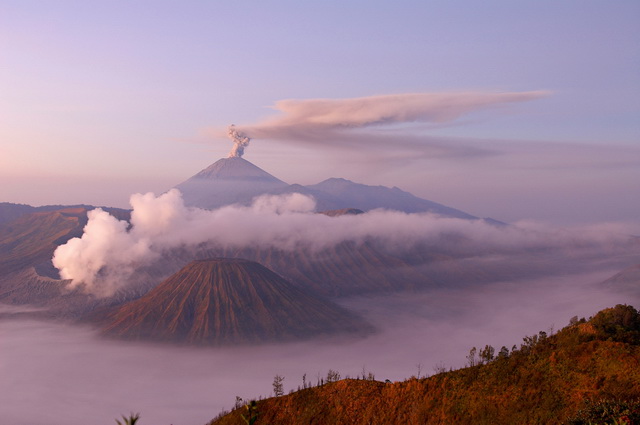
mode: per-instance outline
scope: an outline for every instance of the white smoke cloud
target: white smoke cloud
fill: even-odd
[[[154,254],[150,249],[148,238],[138,237],[136,231],[127,232],[128,223],[117,219],[99,208],[88,212],[88,221],[81,238],[74,238],[56,249],[52,262],[58,268],[63,279],[71,279],[70,288],[84,284],[90,292],[100,295],[110,295],[116,290],[122,280],[126,280],[138,260],[151,258]]]
[[[234,146],[230,152],[228,156],[229,158],[234,157],[240,157],[244,154],[244,150],[249,144],[251,139],[247,136],[236,129],[234,124],[228,127],[227,132],[228,137],[234,142]]]
[[[376,210],[365,214],[334,217],[313,213],[315,203],[313,199],[297,193],[279,196],[265,195],[257,198],[250,207],[233,205],[210,211],[184,206],[180,192],[175,189],[157,197],[151,193],[131,195],[131,226],[99,209],[91,211],[82,238],[73,238],[54,252],[53,263],[60,271],[62,278],[71,279],[71,287],[83,285],[87,291],[100,296],[112,294],[119,288],[125,286],[135,269],[149,264],[164,252],[174,248],[195,246],[203,243],[226,248],[276,248],[284,250],[307,250],[310,254],[346,241],[358,243],[372,241],[389,250],[406,250],[419,245],[423,247],[452,247],[467,255],[506,254],[529,249],[547,249],[561,247],[583,247],[595,244],[619,244],[628,238],[621,227],[616,235],[598,230],[574,232],[552,232],[530,225],[497,227],[480,220],[467,220],[435,216],[431,214],[408,214],[396,211]]]

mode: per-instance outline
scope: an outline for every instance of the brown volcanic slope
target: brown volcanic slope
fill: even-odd
[[[140,299],[130,302],[107,314],[103,330],[104,334],[129,339],[146,339],[208,345],[214,345],[302,339],[321,334],[329,334],[346,332],[365,333],[371,332],[372,328],[355,315],[328,301],[304,291],[258,263],[247,260],[218,258],[192,262],[160,284]]]
[[[449,253],[439,247],[417,247],[406,252],[389,252],[375,243],[365,242],[361,244],[349,241],[340,243],[317,252],[308,252],[303,249],[292,251],[286,251],[273,248],[255,248],[233,249],[204,248],[195,255],[199,258],[225,257],[250,259],[264,265],[290,281],[328,297],[337,297],[378,293],[388,293],[404,290],[419,290],[437,287],[468,284],[499,280],[513,279],[525,273],[529,276],[542,274],[553,269],[535,268],[539,265],[534,263],[518,264],[484,265],[472,259],[465,261],[463,256]],[[166,261],[167,266],[176,261],[186,262],[193,258],[193,253],[175,251]]]
[[[77,292],[71,293],[65,290],[63,281],[44,276],[57,274],[51,263],[51,258],[57,246],[76,236],[81,234],[83,225],[86,221],[86,208],[64,208],[54,211],[29,213],[10,222],[0,225],[0,302],[12,304],[30,304],[43,307],[64,300],[62,312],[66,315],[70,310],[71,304],[84,300]]]
[[[40,211],[23,214],[19,217],[8,222],[0,224],[0,275],[15,272],[30,267],[42,266],[46,263],[50,264],[50,260],[56,248],[72,238],[81,236],[83,227],[87,222],[87,210],[95,208],[90,206],[82,206],[80,207],[60,207],[54,210]],[[129,211],[111,208],[102,208],[120,220],[129,220]],[[55,206],[33,208],[39,210],[46,208],[56,208]]]
[[[22,214],[19,218],[0,224],[0,302],[12,304],[29,304],[49,308],[49,314],[59,317],[73,317],[84,314],[106,300],[97,300],[77,290],[71,291],[65,288],[65,281],[58,279],[58,273],[51,263],[51,259],[56,248],[70,239],[81,236],[83,227],[87,221],[87,212],[90,206],[70,207],[48,206],[35,208],[36,212]],[[104,208],[119,219],[128,219],[130,213],[125,210]]]
[[[9,223],[0,226],[0,273],[6,274],[50,260],[53,253],[57,246],[64,243],[72,237],[80,235],[83,224],[86,223],[86,209],[74,208],[48,212],[38,212],[25,215]]]

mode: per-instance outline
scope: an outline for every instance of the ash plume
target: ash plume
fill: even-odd
[[[508,92],[490,92],[476,91],[472,92],[410,93],[338,99],[287,99],[277,101],[272,107],[278,114],[263,121],[242,126],[243,132],[239,133],[234,126],[229,127],[228,133],[236,145],[229,156],[242,156],[242,150],[251,138],[266,139],[318,146],[333,146],[358,150],[376,148],[387,150],[401,148],[422,152],[426,149],[442,155],[463,156],[477,155],[477,147],[459,148],[440,138],[435,138],[415,129],[406,128],[407,123],[435,127],[450,124],[462,117],[478,111],[502,109],[511,104],[531,101],[550,95],[548,91]],[[213,133],[219,135],[219,129]]]
[[[229,158],[236,157],[240,157],[244,154],[244,150],[249,144],[251,139],[247,136],[236,129],[235,125],[232,124],[228,127],[227,132],[228,137],[234,142],[234,146],[230,152],[228,156]]]

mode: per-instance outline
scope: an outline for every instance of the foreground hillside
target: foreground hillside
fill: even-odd
[[[368,380],[344,380],[298,391],[289,395],[258,401],[253,410],[242,407],[219,419],[212,421],[210,425],[241,424],[246,423],[242,416],[255,415],[255,424],[516,424],[635,424],[640,422],[640,315],[633,307],[620,305],[602,311],[588,321],[572,319],[571,324],[556,334],[548,336],[543,332],[524,339],[523,344],[510,350],[504,347],[496,353],[489,347],[469,352],[469,368],[440,373],[427,379],[412,379],[403,382],[385,383]]]

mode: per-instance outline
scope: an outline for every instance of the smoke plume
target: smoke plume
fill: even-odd
[[[101,209],[91,211],[82,237],[72,239],[55,250],[53,262],[64,279],[71,279],[71,286],[83,285],[88,291],[97,295],[110,295],[128,283],[132,274],[136,269],[147,265],[169,250],[182,247],[193,247],[203,244],[224,248],[275,248],[288,251],[303,251],[311,255],[345,241],[358,243],[371,242],[396,252],[421,247],[425,249],[445,249],[465,256],[510,255],[527,250],[543,251],[552,249],[583,250],[590,247],[623,246],[627,238],[624,228],[554,232],[528,224],[497,227],[480,220],[468,220],[437,216],[430,214],[408,214],[396,211],[376,210],[364,214],[333,217],[314,213],[315,203],[312,198],[298,193],[278,196],[266,195],[257,198],[251,206],[230,205],[214,210],[204,210],[185,206],[178,190],[174,189],[156,198],[152,193],[131,195],[132,208],[131,225],[124,221],[119,221]]]
[[[234,142],[234,146],[230,152],[228,156],[229,158],[234,157],[240,157],[244,154],[244,150],[249,144],[251,139],[244,134],[239,132],[233,124],[228,127],[227,132],[228,137]]]
[[[312,144],[318,146],[331,144],[342,147],[360,148],[383,147],[387,149],[394,147],[443,149],[442,142],[415,132],[400,137],[401,129],[395,128],[387,134],[371,131],[362,131],[374,127],[383,128],[395,125],[414,123],[425,123],[431,125],[441,125],[450,123],[471,112],[500,107],[508,104],[533,100],[549,95],[547,91],[531,91],[527,92],[469,92],[396,94],[344,99],[313,99],[297,100],[291,99],[277,101],[273,107],[280,114],[259,123],[242,126],[242,131],[253,138],[268,139]],[[458,146],[452,154],[460,153]],[[475,147],[471,153],[477,153]]]

